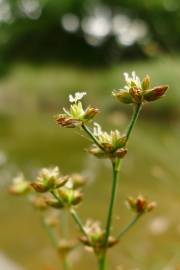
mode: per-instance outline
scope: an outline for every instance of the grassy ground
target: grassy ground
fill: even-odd
[[[144,194],[148,197],[158,202],[158,209],[142,220],[121,242],[109,255],[113,270],[131,270],[135,269],[144,270],[173,270],[180,265],[179,253],[180,219],[178,215],[180,202],[180,186],[179,181],[180,169],[178,165],[179,155],[179,138],[180,126],[175,117],[179,110],[178,103],[179,94],[178,89],[178,82],[180,59],[163,58],[152,62],[134,62],[107,70],[84,70],[80,68],[60,67],[34,67],[22,64],[12,68],[11,72],[1,80],[1,104],[0,115],[1,119],[0,134],[0,148],[7,157],[7,162],[1,165],[0,172],[1,183],[0,192],[0,209],[2,216],[0,227],[0,249],[3,250],[29,270],[42,269],[46,265],[58,266],[58,260],[52,249],[47,237],[41,226],[38,214],[21,199],[10,198],[6,191],[7,183],[17,171],[22,170],[30,177],[36,169],[42,166],[57,165],[65,172],[87,170],[92,181],[87,190],[84,202],[78,210],[84,219],[88,217],[105,219],[105,213],[101,210],[106,208],[108,197],[108,192],[111,184],[110,177],[110,170],[108,164],[88,157],[82,150],[88,145],[88,141],[70,130],[63,130],[55,125],[52,115],[58,112],[65,102],[65,96],[74,90],[87,90],[89,102],[100,106],[105,115],[98,118],[108,130],[110,126],[117,127],[117,119],[120,127],[124,127],[130,113],[130,109],[124,114],[125,107],[119,107],[117,102],[110,95],[111,89],[123,86],[122,73],[126,71],[135,70],[142,75],[149,73],[156,83],[166,83],[171,85],[171,90],[166,97],[151,107],[148,104],[143,113],[129,145],[129,153],[124,163],[121,176],[114,221],[114,230],[118,231],[132,216],[124,205],[125,198],[130,195]],[[73,269],[95,269],[95,262],[91,254],[90,255],[79,249],[75,257],[75,265]],[[118,107],[118,114],[113,112]],[[153,119],[148,116],[154,114]],[[173,118],[168,116],[173,113]]]

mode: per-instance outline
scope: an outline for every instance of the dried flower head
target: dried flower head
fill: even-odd
[[[84,92],[76,92],[74,96],[70,95],[69,98],[70,103],[72,103],[69,110],[65,109],[66,108],[63,109],[64,113],[56,116],[56,120],[58,124],[64,127],[70,128],[74,128],[75,127],[80,126],[84,123],[88,121],[89,121],[95,117],[98,112],[99,114],[99,109],[96,108],[90,105],[85,109],[84,109],[81,101],[80,100],[87,94]]]
[[[32,190],[30,184],[30,182],[25,179],[23,174],[20,174],[14,178],[13,181],[12,185],[9,188],[9,192],[14,195],[23,195],[28,193]]]
[[[30,184],[37,192],[46,192],[52,189],[54,189],[63,186],[68,180],[68,176],[60,176],[60,172],[58,167],[53,167],[55,168],[46,169],[48,168],[43,168],[39,173],[36,180]]]
[[[137,198],[129,197],[126,202],[128,207],[134,211],[138,214],[144,214],[144,213],[152,211],[156,206],[156,202],[152,201],[153,202],[150,202],[142,196],[140,194]]]
[[[124,73],[125,80],[126,84],[123,89],[114,90],[112,94],[121,102],[126,104],[137,103],[135,104],[140,104],[147,101],[147,102],[154,101],[164,96],[165,92],[167,91],[168,87],[167,85],[162,85],[151,88],[150,87],[150,78],[147,74],[145,77],[142,81],[140,79],[133,70],[131,77],[128,73]]]

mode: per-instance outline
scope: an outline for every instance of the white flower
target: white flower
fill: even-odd
[[[128,73],[124,73],[125,80],[127,84],[127,86],[123,87],[128,90],[129,90],[130,86],[131,88],[133,84],[134,85],[138,87],[139,88],[141,88],[141,83],[140,79],[136,74],[134,70],[132,73],[132,78],[131,75],[130,77]]]
[[[86,95],[88,94],[85,92],[76,92],[73,98],[73,95],[69,95],[69,102],[71,103],[75,103],[79,100],[80,100]]]
[[[39,176],[39,177],[54,178],[58,177],[60,173],[59,169],[56,165],[56,167],[48,169],[46,168],[41,169]]]

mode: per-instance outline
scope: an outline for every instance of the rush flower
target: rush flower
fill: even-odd
[[[114,90],[112,93],[120,102],[127,104],[135,103],[138,104],[145,102],[155,101],[161,97],[163,97],[169,86],[165,85],[156,86],[152,88],[150,86],[150,78],[147,74],[145,77],[142,81],[140,79],[133,70],[131,77],[128,73],[124,73],[125,80],[126,84],[123,89]]]
[[[126,202],[128,207],[134,211],[138,214],[144,214],[144,213],[152,211],[156,206],[156,202],[152,201],[153,202],[150,202],[142,196],[140,194],[137,198],[129,197]]]
[[[35,181],[31,183],[31,186],[38,192],[42,193],[62,186],[67,182],[69,177],[67,176],[60,176],[60,172],[58,167],[54,167],[56,168],[49,168],[51,169],[44,168],[41,170],[40,171]]]
[[[84,109],[81,101],[80,100],[87,94],[84,92],[79,92],[75,93],[74,97],[71,95],[69,95],[69,100],[71,104],[69,110],[63,108],[64,113],[62,114],[57,115],[56,120],[58,124],[64,127],[70,128],[74,128],[75,127],[80,126],[84,123],[88,121],[89,121],[95,117],[98,112],[99,114],[99,109],[96,108],[90,105],[85,109]]]
[[[80,238],[80,240],[85,246],[90,247],[92,248],[97,255],[101,253],[104,249],[105,231],[106,230],[102,229],[101,224],[98,222],[94,222],[90,220],[89,219],[84,227],[84,229],[87,235]],[[109,248],[113,246],[118,242],[114,237],[110,236],[108,240],[108,248]]]
[[[95,135],[98,140],[104,151],[97,146],[98,145],[93,145],[88,151],[92,154],[100,158],[104,158],[109,157],[111,158],[116,157],[122,158],[127,153],[127,149],[125,147],[127,141],[126,136],[122,135],[118,130],[112,131],[110,131],[110,133],[102,131],[101,127],[97,122],[96,124],[95,122],[94,127],[95,125],[93,133]]]
[[[14,195],[23,195],[28,193],[32,190],[30,184],[30,182],[25,179],[23,174],[20,174],[14,178],[13,181],[12,185],[9,188],[9,192]]]

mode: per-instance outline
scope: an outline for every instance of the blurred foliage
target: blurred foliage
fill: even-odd
[[[0,0],[0,60],[6,62],[18,59],[26,59],[37,61],[47,61],[51,60],[60,62],[65,61],[74,61],[84,63],[89,63],[98,64],[116,62],[123,58],[131,58],[156,55],[161,51],[174,51],[179,50],[180,31],[180,23],[179,19],[180,13],[180,2],[177,0],[153,0],[149,1],[143,0],[104,0],[102,1],[94,0],[19,0]],[[136,39],[137,33],[130,33],[135,22],[137,24],[136,31],[140,24],[140,30],[148,32],[144,36]],[[116,25],[116,35],[107,29],[117,15],[121,15],[116,20],[120,26]],[[62,24],[62,19],[67,14],[71,15],[69,23],[73,26],[77,23],[77,28],[67,29],[69,26],[67,20],[64,28]],[[100,21],[88,21],[88,18],[100,18]],[[125,40],[120,37],[118,31],[121,35],[124,30]],[[124,22],[128,25],[130,19],[132,24],[125,28]],[[86,33],[88,26],[91,33]],[[129,39],[131,34],[133,38]],[[95,30],[94,34],[91,32]]]

